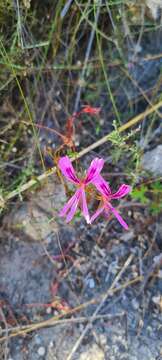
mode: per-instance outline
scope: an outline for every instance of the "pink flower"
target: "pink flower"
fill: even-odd
[[[112,194],[110,187],[106,181],[105,181],[101,175],[100,175],[92,181],[93,183],[101,194],[102,198],[101,199],[101,204],[90,220],[91,223],[102,213],[104,212],[106,216],[109,216],[110,212],[112,212],[118,220],[122,226],[126,229],[128,229],[128,226],[116,209],[111,205],[111,200],[115,199],[119,199],[123,197],[128,194],[131,190],[131,186],[123,184],[121,185],[116,193]]]
[[[85,178],[80,180],[76,175],[75,171],[70,160],[68,156],[63,156],[59,161],[58,165],[63,175],[71,182],[77,186],[77,189],[75,193],[68,201],[63,208],[60,213],[60,216],[66,216],[66,221],[69,222],[71,221],[75,214],[78,206],[81,205],[82,212],[88,224],[89,222],[90,224],[90,218],[87,205],[85,190],[86,186],[93,182],[97,176],[98,177],[102,169],[104,164],[104,160],[102,159],[96,158],[92,161],[86,174]]]

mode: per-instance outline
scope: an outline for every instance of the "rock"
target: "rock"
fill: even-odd
[[[133,299],[132,300],[132,306],[134,310],[138,310],[139,308],[139,303],[135,298]]]
[[[142,161],[142,165],[143,169],[149,171],[155,175],[155,176],[162,175],[162,145],[158,145],[156,148],[150,151],[147,151],[144,155]]]
[[[96,345],[98,344],[93,344],[88,350],[84,352],[80,355],[79,360],[105,360],[105,356],[103,350]]]
[[[95,286],[95,282],[93,278],[90,278],[88,282],[89,288],[93,289]]]
[[[52,310],[51,306],[50,308],[49,306],[46,310],[47,315],[48,314],[51,314]]]
[[[34,338],[36,344],[39,345],[42,343],[42,339],[37,333]]]
[[[37,352],[39,356],[42,356],[40,357],[44,356],[46,351],[44,347],[42,346],[40,347],[39,347]]]
[[[157,20],[160,14],[160,10],[162,10],[162,1],[160,0],[146,0],[146,4],[149,9],[153,19],[156,20]]]
[[[58,218],[58,213],[62,205],[63,201],[65,201],[65,196],[64,189],[62,184],[56,184],[53,179],[48,179],[48,182],[39,190],[35,191],[33,195],[29,194],[30,198],[24,203],[15,210],[11,212],[10,216],[7,219],[7,225],[4,219],[4,225],[13,231],[25,234],[30,239],[39,241],[48,239],[52,233],[58,231],[58,225],[56,224],[55,217]]]
[[[105,334],[100,334],[99,339],[101,346],[104,347],[107,343],[107,338]]]
[[[157,305],[161,311],[162,309],[162,297],[160,294],[156,296],[153,296],[152,299],[153,303]]]
[[[120,236],[120,239],[126,242],[129,241],[134,238],[134,231],[130,230],[132,231],[128,231],[124,233]]]

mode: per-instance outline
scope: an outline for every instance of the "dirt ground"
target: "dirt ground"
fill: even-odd
[[[60,360],[64,359],[97,360],[104,359],[157,360],[162,358],[161,325],[161,296],[162,286],[160,266],[161,258],[159,254],[161,239],[161,227],[151,219],[143,209],[130,208],[124,210],[125,218],[129,218],[130,224],[128,233],[122,230],[114,218],[106,225],[102,220],[91,226],[78,219],[70,225],[66,225],[62,219],[48,224],[47,220],[53,208],[59,206],[64,196],[64,188],[51,178],[45,186],[27,199],[25,204],[19,206],[4,223],[4,230],[0,245],[0,254],[1,258],[0,269],[1,277],[0,292],[2,305],[1,318],[2,325],[1,334],[6,339],[1,345],[1,359],[25,360],[48,359]],[[63,315],[59,322],[52,325],[48,324],[48,320],[53,316],[56,322],[58,315]],[[3,316],[13,329],[11,333],[3,326]],[[30,329],[29,333],[18,335],[20,329]],[[32,331],[32,323],[38,324],[38,329]],[[78,345],[74,354],[70,355],[76,344]],[[72,309],[76,309],[72,315],[67,313]],[[62,250],[65,255],[59,257]],[[15,337],[9,339],[10,333]],[[42,324],[47,320],[46,327]]]

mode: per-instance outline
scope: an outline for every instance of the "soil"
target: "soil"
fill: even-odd
[[[22,222],[22,213],[24,217],[24,204],[17,209],[15,219],[12,213],[8,219],[8,224],[4,224],[3,236],[0,246],[0,254],[1,258],[0,269],[1,277],[0,294],[2,306],[1,323],[1,331],[3,336],[7,335],[2,315],[6,320],[9,328],[23,326],[41,322],[59,314],[64,314],[68,311],[93,299],[95,303],[86,306],[79,311],[74,312],[73,316],[64,316],[70,320],[67,324],[63,322],[52,326],[44,327],[25,335],[12,338],[3,342],[1,358],[2,360],[7,352],[7,359],[21,360],[52,359],[60,360],[67,359],[77,340],[84,331],[88,321],[101,301],[103,296],[110,287],[116,276],[123,267],[127,259],[132,255],[132,260],[115,286],[119,290],[111,293],[105,300],[99,312],[100,318],[95,319],[74,354],[73,359],[90,359],[94,360],[107,359],[124,359],[137,360],[162,359],[161,324],[161,297],[162,286],[159,257],[161,233],[147,213],[143,214],[138,209],[123,211],[122,214],[130,220],[129,232],[124,232],[114,218],[107,225],[101,220],[92,226],[88,225],[78,218],[70,225],[65,225],[64,221],[56,217],[52,227],[49,223],[49,232],[42,232],[39,237],[33,238],[42,222],[42,217],[44,212],[44,221],[47,225],[45,203],[48,207],[49,213],[53,206],[62,202],[64,189],[52,179],[31,198],[26,199],[26,210],[25,214],[28,221],[22,230],[18,225],[18,217]],[[37,223],[30,211],[35,212],[37,208]],[[60,249],[65,252],[65,258],[59,257]],[[129,283],[125,289],[119,286]],[[129,284],[132,279],[136,280],[133,285]],[[7,228],[12,224],[12,233]],[[143,280],[135,282],[141,275]],[[56,190],[58,185],[60,191]],[[39,211],[37,206],[39,202]]]

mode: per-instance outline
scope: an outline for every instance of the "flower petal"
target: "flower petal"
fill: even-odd
[[[104,207],[102,206],[103,207],[98,207],[98,208],[95,213],[94,213],[90,219],[90,223],[91,223],[104,211]]]
[[[82,209],[83,215],[85,218],[88,224],[90,223],[90,218],[88,209],[87,204],[86,197],[84,189],[81,189],[82,201]]]
[[[110,209],[113,213],[121,225],[127,230],[128,230],[128,226],[121,216],[115,208],[114,208],[109,204]]]
[[[95,158],[91,163],[88,169],[84,182],[86,185],[94,180],[100,173],[102,169],[104,164],[104,160],[103,159]]]
[[[67,156],[63,156],[65,157],[61,157],[58,163],[58,165],[62,173],[67,179],[76,184],[79,184],[80,182],[75,173],[75,171],[72,165],[70,158]]]
[[[101,175],[98,175],[92,182],[100,193],[107,197],[110,197],[111,195],[111,190],[109,185]]]
[[[68,201],[64,206],[60,212],[59,215],[60,216],[62,217],[66,215],[66,214],[69,210],[75,201],[76,197],[76,194],[78,190],[75,192],[75,193]]]
[[[76,212],[81,196],[81,191],[79,188],[75,193],[75,195],[74,193],[75,198],[68,213],[66,217],[66,222],[70,222],[74,216]]]
[[[92,107],[88,105],[85,105],[83,109],[82,108],[81,113],[89,113],[94,115],[98,115],[101,110],[101,108]]]
[[[119,188],[117,192],[111,195],[111,198],[114,199],[119,199],[123,197],[128,194],[131,190],[132,189],[131,186],[124,184],[122,184]]]

